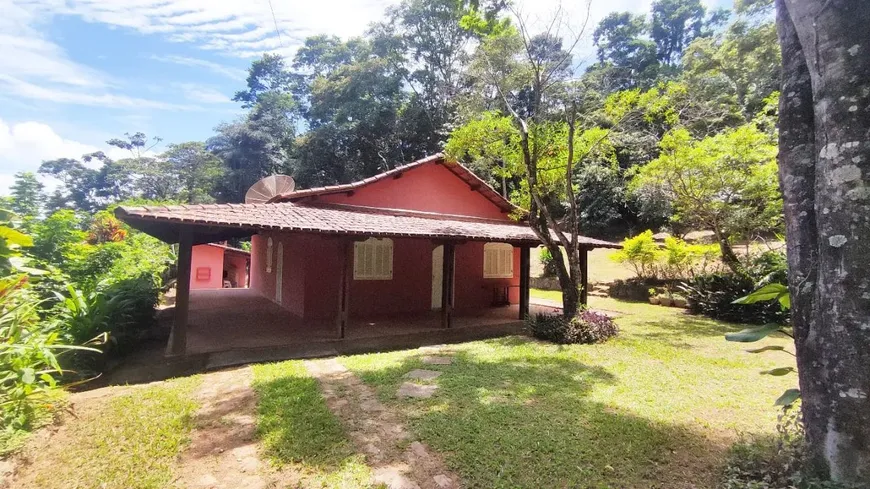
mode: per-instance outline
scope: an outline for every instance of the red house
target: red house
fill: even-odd
[[[296,191],[276,196],[264,204],[226,204],[161,207],[118,208],[117,216],[135,228],[170,243],[180,243],[179,277],[191,277],[191,250],[194,245],[247,236],[252,238],[249,290],[193,291],[190,283],[179,279],[174,326],[168,349],[173,355],[210,350],[263,347],[302,342],[345,340],[437,330],[441,328],[475,328],[498,323],[515,323],[529,313],[529,255],[539,241],[527,224],[510,219],[514,206],[464,166],[446,160],[440,153],[355,183]],[[605,241],[581,238],[587,249],[617,246]]]
[[[248,271],[250,264],[250,252],[218,243],[193,246],[192,253],[190,284],[190,289],[205,289],[244,288],[248,286]]]

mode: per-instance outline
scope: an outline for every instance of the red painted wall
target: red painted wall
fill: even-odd
[[[222,288],[222,278],[224,263],[224,250],[217,247],[206,245],[193,246],[192,252],[191,271],[191,289],[215,289]],[[207,280],[197,280],[197,269],[208,269],[211,277]]]
[[[433,212],[499,219],[510,219],[497,206],[477,191],[472,191],[469,186],[441,164],[431,163],[407,171],[399,179],[389,178],[373,183],[355,191],[350,197],[345,193],[320,196],[319,201],[326,202]]]
[[[237,288],[243,288],[247,286],[247,259],[245,256],[235,253],[224,251],[224,268],[228,273],[228,278],[234,283]]]
[[[305,282],[305,251],[301,246],[302,240],[299,235],[291,235],[279,233],[263,233],[252,237],[251,264],[251,288],[272,301],[276,301],[277,272],[279,243],[283,243],[282,306],[300,317],[304,316]],[[272,255],[272,267],[271,272],[266,272],[268,243],[270,236],[273,240]]]
[[[333,319],[337,313],[339,279],[341,271],[341,240],[314,235],[272,233],[275,254],[279,240],[284,243],[284,273],[283,306],[297,315],[309,319]],[[434,246],[431,241],[419,239],[394,239],[393,244],[393,280],[351,280],[350,297],[350,315],[355,318],[373,318],[390,315],[424,313],[431,310],[432,284],[432,253]],[[511,304],[519,301],[519,249],[514,249],[514,277],[510,279],[483,279],[483,243],[469,242],[456,247],[455,308],[462,313],[492,306],[493,288],[508,286]],[[266,235],[257,235],[252,240],[251,287],[274,301],[277,260],[273,261],[273,270],[271,274],[265,272]]]
[[[511,304],[519,303],[519,292],[520,252],[519,248],[514,248],[513,258],[514,264],[513,268],[514,274],[513,278],[483,278],[484,254],[484,242],[470,242],[456,247],[455,278],[455,308],[459,311],[469,311],[491,306],[494,296],[493,289],[498,288],[500,290],[507,286]]]

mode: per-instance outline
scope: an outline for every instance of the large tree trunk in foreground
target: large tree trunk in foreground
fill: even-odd
[[[822,475],[841,482],[866,483],[870,480],[870,5],[864,0],[776,0],[778,29],[782,48],[784,68],[780,115],[780,179],[784,196],[792,312],[807,440],[814,468]]]

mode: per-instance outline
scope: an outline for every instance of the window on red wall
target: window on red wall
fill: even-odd
[[[484,278],[512,278],[514,274],[513,265],[513,246],[506,243],[486,243],[484,246],[484,270],[483,274]]]
[[[381,239],[371,238],[365,241],[354,243],[354,280],[391,280],[393,277],[393,241],[387,238]]]

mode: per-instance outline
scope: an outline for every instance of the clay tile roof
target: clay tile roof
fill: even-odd
[[[356,182],[345,184],[304,189],[273,197],[272,202],[290,202],[309,197],[352,191],[381,180],[400,174],[427,164],[441,164],[461,179],[473,189],[481,194],[505,212],[512,212],[516,207],[483,180],[476,175],[468,168],[457,162],[448,161],[441,152]]]
[[[169,242],[177,242],[180,228],[186,226],[193,231],[220,228],[232,230],[248,230],[251,235],[258,230],[273,229],[294,232],[385,237],[409,237],[437,239],[492,241],[537,245],[540,241],[528,225],[514,221],[488,219],[403,210],[332,204],[300,204],[289,202],[276,202],[265,204],[222,204],[191,206],[117,208],[116,215],[133,227]],[[617,244],[580,236],[580,242],[589,247],[619,248]]]

